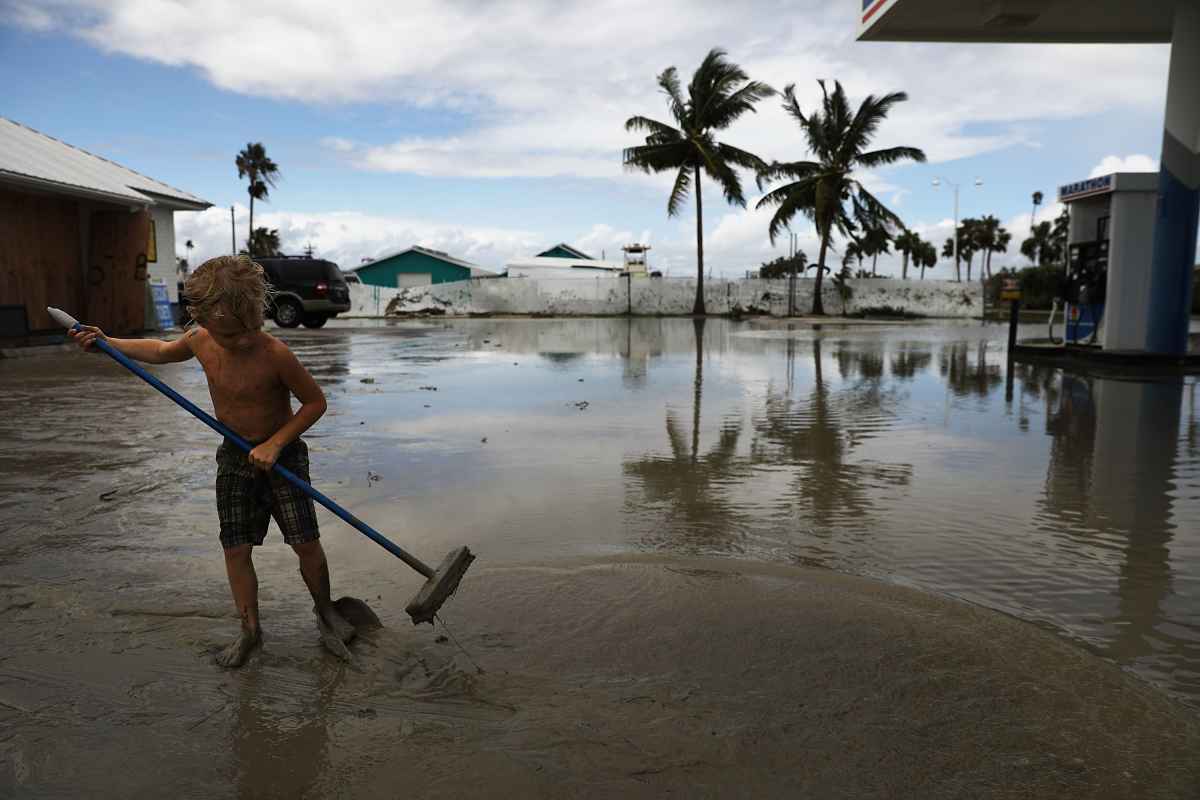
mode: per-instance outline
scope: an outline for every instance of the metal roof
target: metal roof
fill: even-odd
[[[84,196],[114,202],[143,205],[157,205],[184,210],[201,210],[213,205],[201,198],[150,178],[114,162],[63,142],[12,120],[0,116],[0,182],[34,188]]]
[[[869,41],[988,42],[1058,42],[1157,43],[1170,42],[1176,0],[978,0],[974,2],[959,0],[853,0],[861,6],[858,39]]]
[[[556,249],[560,248],[568,252],[573,254],[576,259],[592,260],[589,255],[566,243],[561,242],[539,253],[534,257],[551,257],[545,255]]]
[[[470,262],[451,256],[443,251],[436,250],[416,245],[382,255],[367,263],[354,267],[351,271],[356,272],[376,265],[383,261],[403,255],[410,252],[416,252],[458,266],[469,269],[473,276],[493,276],[497,273],[480,267]]]

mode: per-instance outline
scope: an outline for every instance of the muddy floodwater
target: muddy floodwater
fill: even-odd
[[[1004,326],[958,323],[810,327],[779,321],[656,319],[480,319],[445,321],[341,321],[319,331],[278,331],[320,382],[330,411],[307,436],[316,486],[433,565],[463,543],[479,556],[442,615],[450,627],[412,627],[402,609],[421,584],[415,572],[321,508],[318,512],[336,594],[366,598],[385,624],[353,644],[354,662],[342,665],[321,650],[295,560],[274,527],[255,557],[266,646],[241,671],[220,670],[211,657],[237,630],[221,559],[213,494],[216,435],[103,355],[58,353],[0,363],[0,796],[361,797],[1200,797],[1200,408],[1196,377],[1135,380],[1021,363],[1006,371]],[[149,368],[203,408],[211,408],[198,363]]]

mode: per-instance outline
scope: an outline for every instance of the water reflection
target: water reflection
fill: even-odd
[[[324,716],[332,702],[337,682],[333,669],[325,668],[317,670],[316,674],[287,675],[252,665],[240,673],[234,683],[235,707],[230,735],[234,757],[235,784],[240,798],[318,796],[322,794],[319,785],[330,769],[327,722]],[[322,680],[320,689],[313,691],[310,681]]]
[[[1162,605],[1173,591],[1169,546],[1176,528],[1172,512],[1183,387],[1182,380],[1139,382],[1093,379],[1086,376],[1063,374],[1058,404],[1047,418],[1046,428],[1053,441],[1042,505],[1046,515],[1062,529],[1073,529],[1089,537],[1110,539],[1121,548],[1117,591],[1116,636],[1105,646],[1110,655],[1123,661],[1154,653],[1161,645]]]
[[[730,490],[731,480],[749,475],[749,464],[736,456],[742,428],[740,420],[728,419],[723,422],[716,443],[701,455],[699,446],[702,411],[705,319],[695,319],[693,323],[695,358],[692,386],[692,421],[686,436],[673,409],[666,412],[666,432],[671,454],[667,456],[652,454],[626,461],[622,467],[630,488],[626,501],[626,510],[641,512],[648,506],[656,511],[657,522],[643,539],[645,545],[656,549],[666,547],[691,554],[725,552],[736,546],[734,533],[740,516]]]
[[[943,347],[940,353],[939,370],[947,385],[955,395],[964,397],[972,395],[983,398],[989,396],[995,387],[1003,383],[1003,376],[1000,364],[989,364],[987,359],[988,343],[985,339],[973,344],[958,342]],[[970,357],[973,350],[974,358]]]
[[[819,338],[812,341],[813,383],[808,393],[794,398],[791,385],[783,392],[769,388],[761,411],[754,421],[755,438],[751,446],[752,463],[782,466],[792,469],[788,492],[779,499],[799,526],[823,532],[837,522],[865,517],[879,498],[878,490],[886,486],[905,486],[912,478],[912,465],[857,461],[853,455],[856,448],[876,431],[882,412],[881,393],[873,387],[856,386],[836,391],[827,386],[823,372],[822,342]],[[842,376],[857,375],[874,384],[882,373],[882,355],[873,349],[858,354],[839,344],[835,360]]]
[[[932,354],[927,344],[916,342],[905,341],[897,344],[891,352],[890,369],[891,375],[902,380],[908,380],[914,378],[917,374],[926,370],[932,361]]]

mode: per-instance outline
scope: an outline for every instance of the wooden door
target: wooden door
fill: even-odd
[[[87,312],[85,321],[100,327],[107,333],[121,335],[143,329],[145,324],[147,264],[146,253],[150,228],[150,214],[147,210],[135,211],[96,211],[92,216],[88,266],[85,277],[87,288]]]
[[[45,311],[47,305],[60,307],[72,314],[79,314],[84,297],[80,265],[79,207],[76,201],[59,196],[35,194],[2,190],[0,194],[0,305],[24,305],[30,330],[44,330],[56,327]]]

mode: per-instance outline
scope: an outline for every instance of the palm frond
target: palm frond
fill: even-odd
[[[918,148],[902,146],[898,146],[859,154],[854,158],[858,165],[867,168],[872,168],[892,164],[906,159],[921,163],[926,162],[926,157],[923,151]]]
[[[692,166],[685,165],[680,167],[668,199],[668,216],[672,217],[677,215],[687,197],[690,190],[692,178]]]

